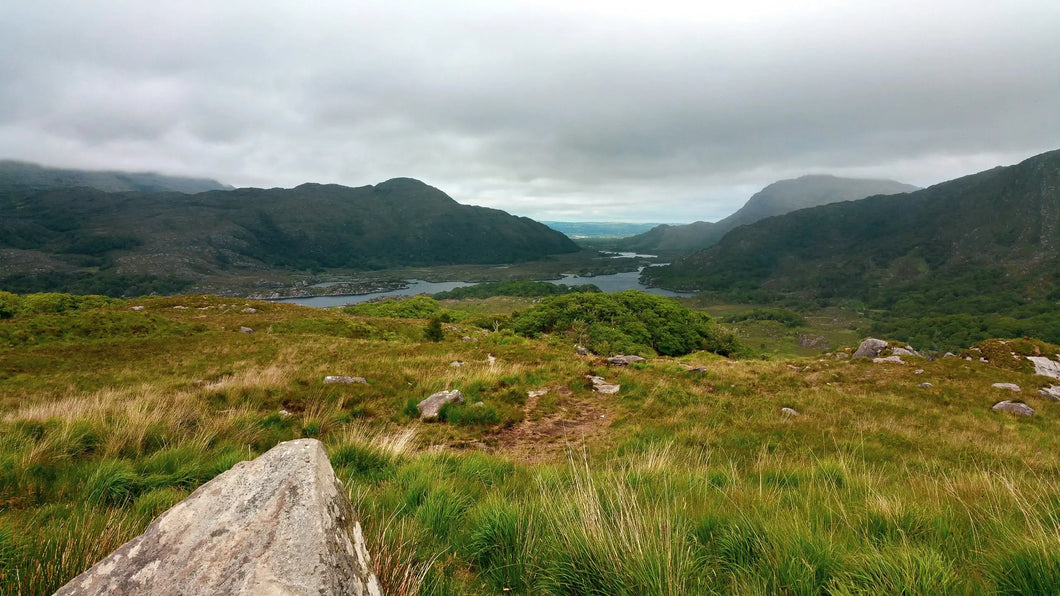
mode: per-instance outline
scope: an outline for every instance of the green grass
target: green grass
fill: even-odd
[[[322,440],[363,521],[377,573],[388,594],[1055,594],[1060,588],[1060,463],[1055,404],[1036,397],[1035,388],[1049,383],[1025,370],[954,358],[895,365],[827,358],[733,360],[702,352],[613,369],[594,356],[579,357],[564,334],[528,339],[508,331],[480,332],[465,320],[447,324],[441,342],[423,339],[424,319],[373,318],[287,305],[202,295],[106,303],[80,311],[21,315],[0,323],[24,329],[64,316],[61,325],[86,331],[52,341],[0,346],[0,594],[48,594],[143,529],[154,517],[224,470],[283,441],[310,435]],[[442,422],[418,423],[414,404],[444,388],[461,389],[468,401],[446,409]],[[989,411],[993,402],[1013,396],[990,387],[995,382],[1016,382],[1038,415],[1022,419]],[[108,322],[133,315],[158,322],[142,334],[130,334]],[[623,387],[615,396],[594,393],[584,375],[597,374]],[[363,376],[366,384],[323,385],[331,374]],[[845,323],[837,314],[805,313],[811,330],[823,316]],[[794,407],[801,416],[782,417],[781,407]]]

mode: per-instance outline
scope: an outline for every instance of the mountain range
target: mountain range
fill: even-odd
[[[0,289],[69,289],[75,280],[111,278],[105,293],[122,293],[123,276],[193,280],[213,275],[260,274],[270,270],[379,269],[400,266],[519,262],[580,250],[569,238],[535,221],[498,210],[460,204],[440,190],[413,179],[397,178],[372,186],[353,188],[336,185],[305,184],[292,189],[240,189],[187,194],[172,192],[110,192],[84,187],[61,187],[39,190],[24,185],[0,190],[0,209],[6,215],[0,222]],[[175,291],[169,284],[151,291]]]
[[[671,266],[646,269],[644,281],[665,288],[719,292],[739,301],[767,301],[783,297],[823,304],[854,301],[881,313],[881,330],[929,341],[944,337],[1017,337],[1025,334],[1060,342],[1060,185],[1060,153],[1060,149],[1039,155],[1012,166],[998,167],[910,193],[875,197],[800,210],[734,229],[714,246],[674,261]]]
[[[231,190],[233,187],[211,179],[168,176],[154,173],[136,173],[116,171],[90,171],[47,167],[31,163],[12,160],[0,160],[0,190],[23,190],[80,187],[87,187],[109,192],[165,192],[196,193],[217,190]]]
[[[672,254],[685,254],[706,248],[716,243],[732,229],[769,217],[780,215],[801,209],[837,202],[857,200],[873,195],[902,193],[917,190],[915,186],[889,180],[843,178],[827,175],[807,175],[799,178],[779,181],[769,185],[754,195],[738,210],[731,215],[716,222],[699,222],[683,225],[660,225],[644,233],[633,236],[616,243],[616,247],[623,250]]]

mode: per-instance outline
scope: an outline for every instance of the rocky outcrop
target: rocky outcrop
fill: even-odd
[[[57,591],[59,596],[129,594],[177,595],[192,594],[260,595],[343,594],[378,596],[382,593],[373,573],[363,535],[343,487],[336,478],[321,443],[311,438],[281,443],[255,460],[241,463],[207,483],[152,522],[148,529]]]
[[[420,415],[420,420],[434,420],[438,418],[441,409],[446,403],[454,402],[461,405],[464,401],[462,393],[458,390],[452,390],[450,391],[442,391],[432,394],[417,405]]]
[[[1015,392],[1020,392],[1021,388],[1017,385],[1012,383],[993,383],[992,386],[993,388],[1009,390]]]
[[[1054,385],[1053,386],[1045,387],[1038,390],[1038,395],[1051,401],[1060,401],[1060,386]]]
[[[645,358],[635,355],[622,355],[621,354],[612,356],[607,359],[608,364],[614,366],[625,366],[630,364],[646,362]]]
[[[1034,364],[1035,370],[1035,374],[1055,378],[1060,379],[1060,362],[1043,356],[1027,356],[1026,358]]]
[[[879,357],[873,358],[873,363],[891,363],[904,364],[905,362],[897,355],[893,355],[885,357]]]
[[[997,403],[992,408],[992,410],[1006,412],[1017,415],[1027,416],[1031,416],[1035,414],[1034,409],[1024,403],[1005,400]]]
[[[883,340],[872,338],[864,339],[852,356],[852,358],[875,358],[888,346],[887,342]]]

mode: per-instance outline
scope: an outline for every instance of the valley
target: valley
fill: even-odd
[[[1059,379],[1038,374],[1040,360],[1060,370],[1055,291],[1056,152],[909,194],[837,201],[740,224],[702,251],[618,255],[651,235],[570,239],[524,218],[459,206],[440,191],[408,178],[359,189],[308,184],[288,191],[216,190],[194,195],[60,188],[7,190],[0,197],[17,215],[0,223],[4,262],[0,303],[0,594],[51,594],[209,480],[287,440],[320,439],[364,529],[373,572],[386,594],[1045,594],[1060,589],[1057,434]],[[403,231],[393,247],[342,232],[344,217],[308,215],[302,200],[333,213],[374,208],[397,222],[418,213],[433,223]],[[192,225],[220,208],[239,212],[238,197],[279,210],[233,217],[218,227]],[[430,396],[456,390],[462,398],[426,421],[419,408]],[[104,223],[156,220],[123,237]],[[510,224],[519,248],[493,251]],[[1000,196],[1006,213],[990,211]]]

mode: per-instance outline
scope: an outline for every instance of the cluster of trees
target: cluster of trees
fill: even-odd
[[[709,315],[692,310],[674,299],[629,290],[621,293],[575,292],[545,297],[531,308],[513,313],[507,317],[500,315],[476,315],[460,311],[443,309],[435,299],[424,296],[353,305],[341,308],[344,313],[363,316],[427,319],[431,322],[425,330],[425,339],[439,341],[443,333],[441,323],[454,322],[475,325],[494,330],[505,329],[525,337],[536,337],[545,334],[558,334],[599,354],[681,355],[702,349],[727,356],[746,355],[746,349],[731,332],[716,324]]]
[[[47,271],[36,273],[16,273],[0,278],[0,286],[5,290],[16,293],[64,292],[87,295],[102,295],[114,297],[135,297],[154,294],[163,295],[171,295],[180,293],[191,285],[191,281],[179,278],[137,274],[132,275],[103,270],[94,273],[85,271],[76,272]]]
[[[593,351],[602,354],[620,353],[650,355],[655,353],[674,356],[704,349],[724,355],[734,355],[742,351],[742,346],[732,334],[716,325],[709,315],[692,310],[673,299],[630,290],[618,293],[577,293],[546,298],[532,308],[511,315],[511,327],[518,334],[532,336],[548,333],[562,333]]]
[[[120,301],[106,296],[96,295],[75,295],[59,293],[39,293],[20,295],[0,290],[0,319],[8,319],[31,314],[57,314],[71,311],[92,309],[120,302]]]
[[[580,292],[601,292],[599,288],[592,284],[576,286],[570,286],[548,282],[530,281],[504,281],[500,282],[488,282],[432,294],[436,300],[476,298],[482,299],[497,296],[534,297],[541,297]]]
[[[725,323],[735,323],[750,320],[768,320],[775,321],[792,328],[802,327],[807,325],[806,319],[794,311],[783,309],[775,309],[757,308],[750,311],[734,314],[725,318]]]

